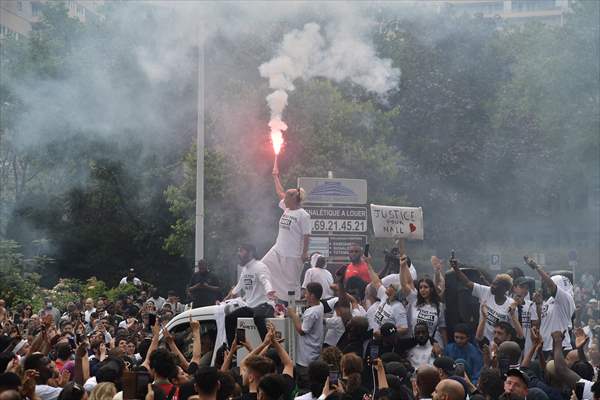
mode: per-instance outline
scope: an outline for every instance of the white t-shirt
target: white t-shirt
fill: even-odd
[[[365,317],[367,316],[367,312],[363,307],[363,306],[359,304],[358,303],[356,308],[353,307],[351,310],[352,317]],[[338,302],[339,298],[337,297],[333,297],[328,300],[327,301],[328,306],[333,310],[336,303]]]
[[[323,340],[324,327],[323,320],[324,311],[323,306],[320,302],[319,304],[308,308],[301,317],[303,335],[299,335],[298,339],[297,360],[297,364],[306,367],[313,361],[319,358]]]
[[[594,383],[594,382],[589,381],[582,378],[576,383],[583,383],[584,385],[582,397],[582,399],[589,400],[595,399],[592,391],[592,387]]]
[[[426,344],[422,346],[417,344],[417,345],[408,351],[408,357],[411,364],[415,369],[422,365],[433,365],[434,357],[432,353],[433,347],[429,339]]]
[[[95,376],[91,376],[93,377],[88,378],[84,384],[84,388],[89,394],[97,385],[97,380]]]
[[[557,285],[556,295],[544,301],[542,308],[540,331],[543,341],[543,350],[548,351],[552,350],[552,345],[553,341],[551,336],[552,332],[557,331],[564,332],[563,349],[567,350],[571,350],[570,336],[568,330],[571,323],[572,316],[575,311],[575,303],[573,297],[566,291]]]
[[[139,278],[135,277],[134,276],[132,284],[133,283],[136,286],[140,286],[142,285],[142,281]],[[127,277],[128,276],[124,277],[120,280],[119,285],[124,285],[130,283],[127,281]]]
[[[386,287],[387,287],[391,284],[396,284],[400,285],[401,281],[400,280],[400,276],[399,272],[394,274],[390,274],[382,278],[381,279],[382,284]],[[410,273],[413,281],[417,280],[417,273],[415,267],[411,264],[409,268]]]
[[[332,346],[336,346],[339,340],[345,331],[345,327],[342,318],[339,316],[335,315],[332,317],[325,319],[325,323],[326,331],[325,336],[324,343]]]
[[[496,304],[495,298],[491,291],[490,287],[474,283],[472,295],[478,298],[481,305],[486,304],[488,311],[484,332],[484,336],[492,343],[494,334],[494,325],[500,321],[511,323],[511,317],[508,311],[510,306],[515,301],[511,298],[507,297],[506,301],[501,305]]]
[[[333,296],[333,292],[330,286],[334,281],[332,275],[328,270],[324,268],[312,267],[306,271],[302,288],[306,289],[307,284],[313,282],[319,283],[323,288],[322,299],[328,299]]]
[[[294,400],[317,400],[317,398],[313,397],[311,391],[300,396],[295,397]]]
[[[523,355],[526,355],[533,345],[531,337],[531,330],[533,325],[533,321],[537,321],[538,317],[535,303],[530,300],[524,299],[524,303],[521,309],[521,325],[523,329],[523,333],[525,338],[525,347],[524,345]],[[517,308],[517,316],[519,312]]]
[[[96,312],[96,308],[92,308],[91,310],[87,310],[87,308],[84,312],[84,318],[85,322],[89,324],[91,315],[92,313]]]
[[[235,296],[243,290],[244,294],[243,298],[246,302],[248,306],[252,308],[264,303],[268,302],[267,293],[272,291],[270,272],[265,264],[255,259],[253,259],[244,266],[242,268],[239,281],[232,291]]]
[[[417,290],[413,289],[407,297],[407,300],[409,304],[409,324],[411,337],[414,331],[414,328],[418,322],[423,322],[427,324],[430,337],[433,337],[442,347],[443,343],[439,328],[446,328],[445,315],[445,305],[442,303],[439,304],[439,309],[434,305],[425,303],[417,306]]]
[[[146,303],[151,302],[155,305],[156,309],[157,310],[161,310],[166,301],[166,299],[160,296],[157,298],[149,297],[146,302]]]
[[[375,331],[379,331],[381,326],[386,323],[392,323],[395,327],[408,328],[407,313],[405,307],[401,302],[395,301],[390,304],[387,301],[387,296],[385,292],[385,288],[383,285],[378,288],[377,295],[380,301],[373,304],[367,311],[367,318],[369,322],[369,327]]]
[[[52,400],[57,399],[62,390],[62,387],[54,387],[47,385],[43,384],[41,385],[36,385],[35,390],[35,394],[42,400]]]
[[[277,239],[274,248],[279,254],[285,257],[302,257],[304,235],[310,235],[311,231],[311,224],[310,215],[302,208],[294,210],[286,209],[282,199],[278,205],[284,211],[279,221],[279,230]]]

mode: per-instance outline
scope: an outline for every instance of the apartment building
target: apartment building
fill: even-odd
[[[13,37],[17,39],[28,36],[32,29],[32,25],[39,20],[44,3],[46,3],[50,0],[2,0],[0,3],[0,38],[9,37]],[[102,17],[100,10],[105,0],[67,0],[63,2],[67,8],[70,17],[78,18],[82,23],[92,22]]]

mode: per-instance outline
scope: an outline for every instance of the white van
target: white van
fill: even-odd
[[[189,325],[190,315],[193,320],[200,322],[201,330],[201,336],[212,331],[214,339],[214,349],[219,349],[226,341],[225,324],[224,322],[225,314],[223,305],[209,306],[191,309],[185,311],[177,315],[167,323],[165,327],[171,334],[184,336],[184,355],[191,343],[191,333]],[[274,325],[278,335],[284,340],[282,344],[292,359],[294,360],[296,355],[296,345],[297,335],[293,327],[289,318],[269,318],[266,320]],[[262,341],[252,318],[238,318],[238,323],[236,327],[246,329],[246,341],[254,348],[259,345]],[[243,358],[247,353],[245,348],[238,349],[238,359]],[[214,366],[217,352],[213,350],[210,364]],[[187,332],[187,334],[182,334],[182,332]]]

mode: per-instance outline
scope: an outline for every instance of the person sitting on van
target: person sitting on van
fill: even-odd
[[[271,280],[271,276],[267,267],[264,263],[256,259],[256,250],[254,246],[249,244],[243,244],[239,246],[238,253],[239,260],[242,268],[239,280],[236,286],[232,288],[225,300],[236,297],[243,291],[243,299],[246,303],[248,307],[240,307],[225,317],[226,334],[229,345],[231,345],[235,336],[235,330],[237,326],[237,319],[241,317],[252,317],[262,340],[266,336],[267,330],[265,319],[274,316],[273,300],[275,299],[275,292],[272,286]]]

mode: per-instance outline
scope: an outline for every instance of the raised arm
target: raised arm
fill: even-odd
[[[402,291],[405,296],[409,294],[414,288],[415,290],[414,284],[407,262],[407,257],[403,254],[400,259],[400,282],[401,280]]]
[[[268,332],[267,333],[262,343],[256,347],[257,348],[252,349],[247,342],[241,343],[249,352],[248,356],[260,355],[261,353],[265,348],[270,346],[271,342],[271,337],[272,333]]]
[[[375,366],[377,373],[377,389],[381,390],[390,388],[389,387],[385,371],[383,364],[383,363],[380,358],[376,358],[378,359],[374,360]]]
[[[231,364],[233,358],[236,353],[238,348],[237,337],[236,337],[233,342],[231,348],[227,353],[225,357],[224,361],[220,369],[223,373],[229,371]]]
[[[576,328],[574,332],[575,336],[575,347],[578,353],[578,357],[580,361],[582,361],[586,362],[587,360],[584,349],[589,340],[589,338],[585,333],[582,328]]]
[[[554,296],[556,295],[557,286],[548,274],[544,271],[542,269],[532,258],[528,256],[524,256],[525,262],[533,269],[537,271],[541,278],[542,282],[546,284],[548,288],[551,295]]]
[[[274,179],[275,189],[278,196],[280,200],[283,200],[285,196],[285,191],[282,184],[280,180],[279,171],[277,167],[276,166],[273,170],[272,174]]]
[[[142,365],[144,367],[150,372],[150,357],[153,352],[158,348],[159,342],[160,327],[159,323],[159,319],[157,318],[152,330],[153,335],[152,340],[147,352],[146,357]]]
[[[177,346],[174,339],[171,335],[166,328],[163,328],[163,337],[168,347],[172,353],[174,353],[179,361],[179,365],[181,366],[184,371],[187,371],[189,367],[189,362],[181,352]]]
[[[372,284],[376,290],[383,285],[382,284],[381,280],[378,275],[374,270],[371,264],[371,257],[365,257],[363,256],[362,258],[364,262],[366,262],[368,266],[368,271],[371,281]]]
[[[443,264],[441,260],[435,256],[431,256],[431,263],[434,270],[434,279],[433,279],[436,290],[441,298],[444,294],[445,288],[445,279],[443,273]]]
[[[77,348],[75,354],[74,381],[79,384],[82,385],[89,379],[90,375],[89,363],[89,359],[87,353],[87,348],[88,344],[85,342],[81,342]]]
[[[473,290],[474,284],[460,269],[458,265],[458,261],[456,260],[451,260],[450,263],[451,266],[457,276],[457,277],[469,290]]]
[[[576,373],[569,368],[565,360],[563,353],[562,344],[564,337],[563,333],[559,331],[556,331],[551,334],[553,342],[553,348],[554,362],[557,380],[557,381],[566,383],[569,387],[574,388],[576,383],[582,378]]]
[[[202,354],[201,349],[200,322],[196,320],[192,320],[191,313],[190,315],[190,325],[192,333],[193,339],[192,360],[190,361],[199,364],[201,359]]]
[[[508,310],[510,315],[512,324],[516,332],[517,337],[521,339],[524,338],[524,332],[518,318],[518,314],[516,310],[518,306],[516,302],[511,305],[510,305]]]
[[[521,363],[521,367],[529,367],[530,363],[534,356],[541,348],[543,344],[539,331],[536,327],[532,327],[531,332],[532,345],[528,352],[525,355]]]
[[[475,338],[479,341],[483,339],[484,335],[484,331],[487,317],[488,311],[487,305],[485,303],[480,306],[480,314],[478,326],[477,326]]]
[[[273,325],[269,323],[269,328],[270,334],[271,344],[275,349],[280,359],[283,366],[283,370],[282,373],[294,377],[294,364],[289,355],[282,346],[277,339],[275,333],[275,329]]]

